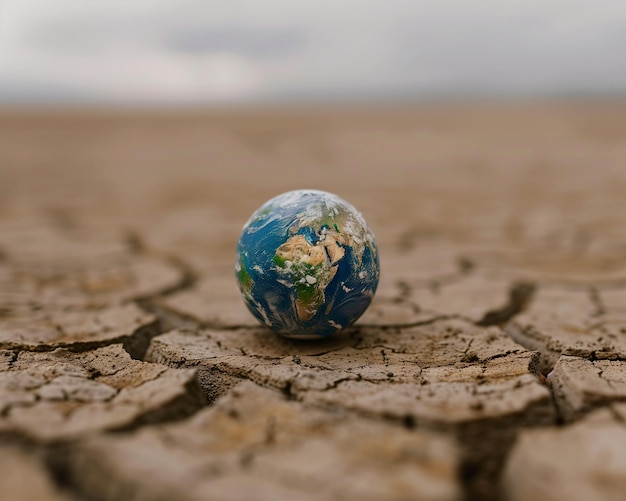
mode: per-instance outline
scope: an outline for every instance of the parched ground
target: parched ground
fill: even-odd
[[[0,493],[3,500],[413,500],[620,500],[626,491],[626,103],[484,105],[161,112],[0,111]],[[383,276],[375,302],[354,328],[335,338],[314,343],[283,340],[256,323],[240,301],[233,275],[234,247],[244,221],[268,198],[295,187],[333,191],[360,208],[377,236]]]

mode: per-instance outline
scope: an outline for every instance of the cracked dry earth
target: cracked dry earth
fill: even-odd
[[[626,106],[619,104],[527,106],[435,106],[409,109],[263,110],[220,112],[0,112],[0,496],[4,501],[21,500],[458,500],[619,500],[626,491]],[[232,271],[235,243],[244,221],[262,202],[283,191],[306,187],[336,192],[361,209],[377,236],[383,277],[374,304],[356,325],[342,335],[318,343],[283,340],[257,324],[239,299]]]

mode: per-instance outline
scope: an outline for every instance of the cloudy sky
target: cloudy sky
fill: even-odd
[[[219,103],[297,100],[358,99],[479,95],[513,96],[626,94],[626,0],[169,0],[0,0],[0,103],[91,102],[147,103]]]

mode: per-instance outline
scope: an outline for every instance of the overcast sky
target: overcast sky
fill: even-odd
[[[626,93],[626,0],[127,0],[0,0],[0,102],[51,102],[208,103],[261,101],[443,96],[450,95],[488,95],[515,96]]]

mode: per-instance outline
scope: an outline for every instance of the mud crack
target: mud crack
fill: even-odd
[[[529,282],[519,282],[512,285],[509,291],[508,302],[500,308],[489,311],[475,324],[483,327],[498,325],[502,325],[508,322],[517,315],[524,311],[529,305],[536,291],[536,285]]]

